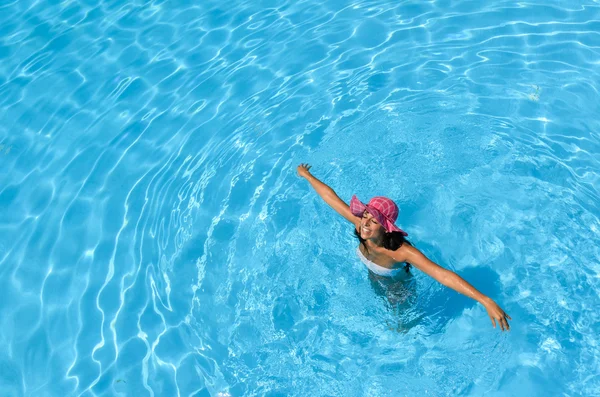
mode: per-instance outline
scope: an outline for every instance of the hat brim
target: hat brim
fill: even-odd
[[[353,195],[350,202],[350,210],[354,216],[358,217],[362,217],[365,210],[371,214],[384,228],[388,233],[393,231],[400,232],[404,237],[409,235],[404,231],[398,227],[390,220],[386,217],[379,211],[375,208],[363,203],[354,195]]]

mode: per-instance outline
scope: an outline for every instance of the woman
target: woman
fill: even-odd
[[[298,174],[306,179],[325,202],[355,226],[355,234],[361,240],[356,253],[364,264],[373,272],[381,276],[394,277],[403,272],[407,272],[410,264],[429,275],[442,284],[481,303],[485,307],[495,329],[497,321],[503,331],[510,329],[508,322],[509,316],[491,299],[481,293],[454,272],[443,268],[430,260],[417,249],[412,246],[404,238],[408,234],[394,224],[398,215],[398,208],[392,200],[384,197],[375,197],[366,205],[353,196],[349,206],[328,186],[313,176],[309,171],[311,167],[307,164],[300,164],[297,169]]]

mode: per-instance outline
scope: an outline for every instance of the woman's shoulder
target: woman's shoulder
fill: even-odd
[[[409,244],[405,243],[393,251],[391,250],[387,250],[387,254],[391,257],[398,262],[406,262],[409,255],[416,249]]]

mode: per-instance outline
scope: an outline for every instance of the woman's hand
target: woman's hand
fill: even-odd
[[[311,166],[305,163],[301,164],[297,167],[297,172],[299,176],[306,178],[311,175],[309,171],[311,167]]]
[[[507,320],[512,320],[511,317],[506,314],[494,301],[488,298],[483,302],[484,307],[485,307],[495,329],[497,321],[503,331],[510,330],[510,327]]]

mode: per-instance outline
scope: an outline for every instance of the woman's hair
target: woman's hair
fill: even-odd
[[[395,251],[399,248],[405,243],[411,246],[413,245],[400,233],[396,231],[390,232],[385,232],[383,239],[383,247],[389,250]],[[359,241],[363,246],[368,253],[368,248],[366,244],[366,240],[361,237],[359,232],[354,227],[354,235]],[[406,272],[410,272],[410,263],[405,262],[405,268]]]

